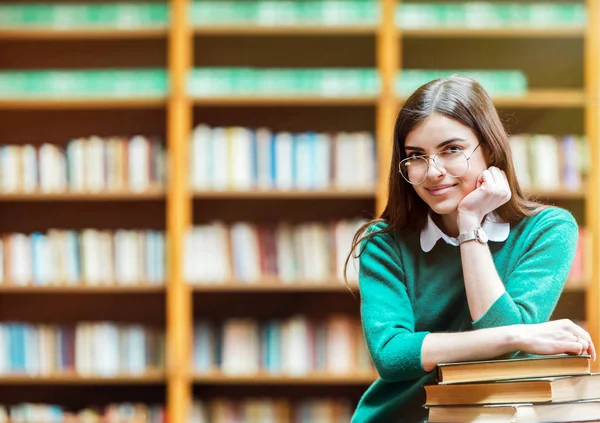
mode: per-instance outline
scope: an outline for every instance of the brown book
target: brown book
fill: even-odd
[[[533,379],[526,379],[507,381],[499,381],[484,383],[441,385],[425,385],[427,398],[426,405],[458,405],[481,404],[531,403],[550,402],[561,402],[596,399],[600,399],[600,373],[590,375]]]
[[[582,401],[557,404],[512,404],[497,406],[471,406],[449,407],[432,407],[429,411],[428,423],[465,423],[478,422],[511,423],[556,422],[600,422],[600,401]]]
[[[590,362],[590,355],[584,355],[574,356],[572,355],[561,354],[557,355],[543,355],[501,360],[492,360],[449,363],[440,363],[437,367],[437,377],[440,384],[445,384],[471,382],[501,380],[541,377],[565,376],[591,373]]]

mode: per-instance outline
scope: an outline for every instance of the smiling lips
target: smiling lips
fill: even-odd
[[[438,196],[443,195],[450,191],[453,187],[457,185],[458,184],[443,184],[445,185],[440,185],[432,187],[426,188],[427,191],[433,196]]]

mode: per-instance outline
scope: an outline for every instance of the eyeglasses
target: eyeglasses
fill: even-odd
[[[479,147],[480,142],[473,150],[469,156],[467,157],[462,150],[454,149],[450,149],[428,155],[411,156],[401,161],[399,165],[399,171],[407,182],[414,185],[422,184],[426,180],[429,168],[430,160],[430,156],[436,168],[442,173],[454,177],[460,177],[466,174],[469,168],[469,161],[475,151]]]

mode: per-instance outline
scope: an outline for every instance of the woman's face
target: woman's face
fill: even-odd
[[[422,184],[412,185],[419,196],[436,214],[444,215],[456,212],[459,202],[468,194],[476,189],[478,178],[487,166],[482,146],[477,147],[479,142],[475,134],[470,128],[442,115],[435,114],[425,120],[408,134],[405,143],[405,152],[407,157],[414,155],[427,155],[444,151],[462,151],[468,159],[468,171],[460,177],[454,177],[447,174],[443,168],[438,169],[430,158],[425,180]]]

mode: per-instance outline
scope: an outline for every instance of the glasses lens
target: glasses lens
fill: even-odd
[[[403,160],[400,164],[400,172],[407,182],[414,184],[420,184],[425,180],[427,173],[428,164],[428,160],[422,157],[413,157]]]
[[[436,162],[438,166],[444,169],[449,176],[458,177],[463,176],[468,170],[468,160],[462,151],[456,150],[451,150],[445,151],[439,153],[436,158]]]

